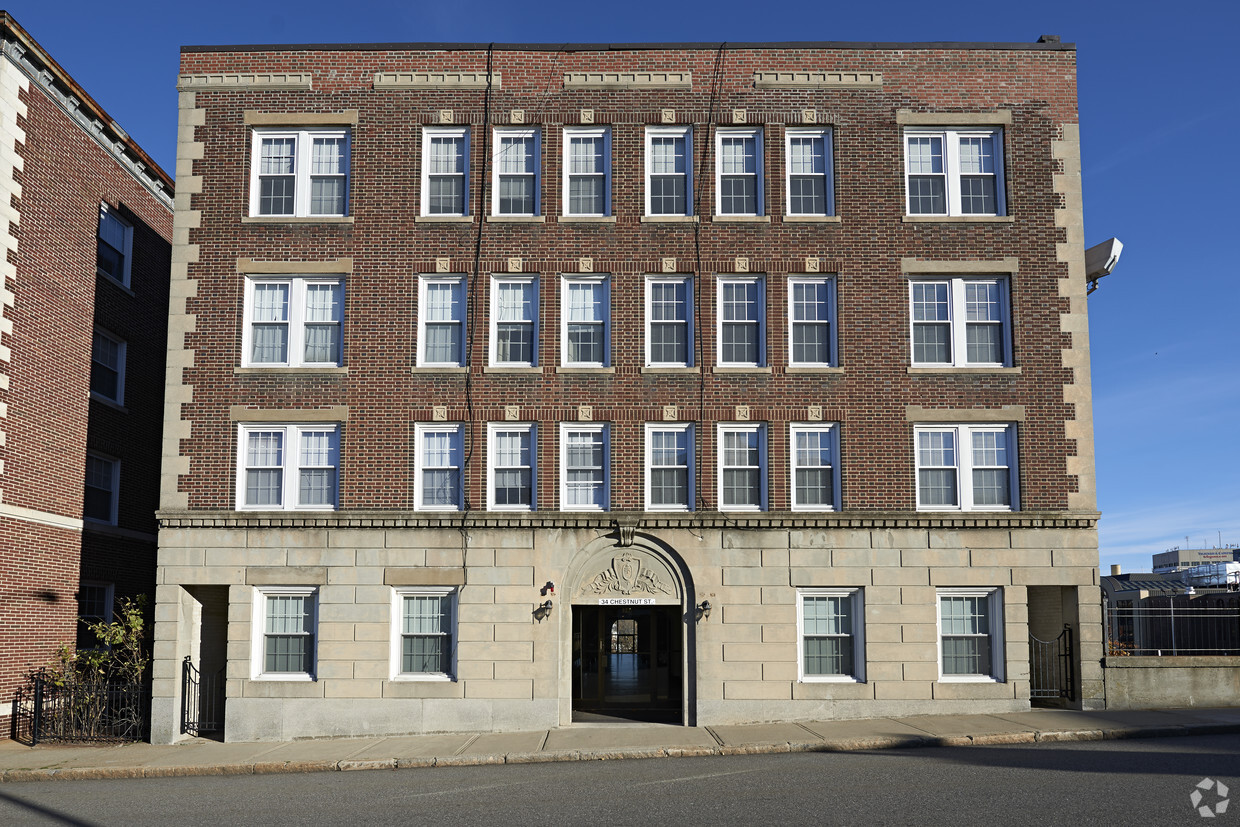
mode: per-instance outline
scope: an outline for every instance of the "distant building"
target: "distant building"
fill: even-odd
[[[1185,549],[1173,548],[1161,553],[1154,554],[1152,568],[1154,573],[1167,573],[1180,571],[1204,563],[1215,563],[1240,561],[1240,548],[1230,546],[1221,548],[1203,549]]]
[[[111,619],[114,600],[124,595],[153,594],[169,276],[171,251],[173,181],[12,17],[0,11],[0,216],[0,246],[0,501],[0,726],[5,726],[13,693],[26,672],[48,662],[58,644],[75,642],[78,615]]]

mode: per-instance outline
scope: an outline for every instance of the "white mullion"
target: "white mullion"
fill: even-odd
[[[313,146],[313,141],[304,130],[293,133],[294,141],[294,186],[295,190],[294,205],[294,216],[310,216],[312,164]]]
[[[947,205],[947,216],[961,216],[959,137],[956,132],[945,132],[941,133],[943,149],[943,170],[945,178],[945,190]]]
[[[965,282],[957,277],[947,281],[949,306],[949,337],[952,349],[950,364],[956,366],[962,366],[968,364],[967,336],[968,320]]]
[[[304,364],[304,348],[306,317],[308,313],[307,300],[306,279],[289,279],[289,299],[290,305],[288,309],[288,342],[287,365]]]

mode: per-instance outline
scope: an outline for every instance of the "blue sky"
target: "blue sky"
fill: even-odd
[[[1118,235],[1126,246],[1121,264],[1090,301],[1102,565],[1121,563],[1126,570],[1149,570],[1151,553],[1175,547],[1240,543],[1240,268],[1231,249],[1236,240],[1234,194],[1240,189],[1234,147],[1240,121],[1235,35],[1240,7],[1218,0],[1099,2],[1088,0],[953,5],[899,0],[857,5],[796,0],[768,3],[625,0],[621,4],[474,2],[378,2],[212,3],[16,0],[7,9],[163,167],[174,168],[178,50],[184,44],[453,41],[488,42],[767,41],[799,40],[1032,42],[1045,32],[1077,44],[1087,245]]]

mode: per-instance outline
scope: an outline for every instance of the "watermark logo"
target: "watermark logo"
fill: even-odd
[[[1196,785],[1190,796],[1191,803],[1202,818],[1212,818],[1226,813],[1229,803],[1229,789],[1223,782],[1205,778]],[[1204,802],[1211,791],[1213,791],[1213,805]]]

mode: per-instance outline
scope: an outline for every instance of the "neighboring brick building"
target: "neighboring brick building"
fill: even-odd
[[[1025,709],[1031,701],[1029,636],[1077,630],[1072,704],[1101,705],[1099,585],[1074,47],[1046,37],[1035,44],[794,44],[450,47],[433,45],[188,47],[182,50],[177,202],[160,540],[153,739],[177,738],[182,658],[225,675],[227,740],[557,726],[599,715],[699,723]]]
[[[0,305],[0,704],[0,725],[8,732],[9,701],[26,672],[49,662],[59,644],[75,642],[78,613],[111,619],[113,599],[145,593],[153,597],[164,368],[172,226],[172,181],[76,82],[7,14],[0,12],[4,56],[0,61],[0,202],[3,206],[5,260]]]

